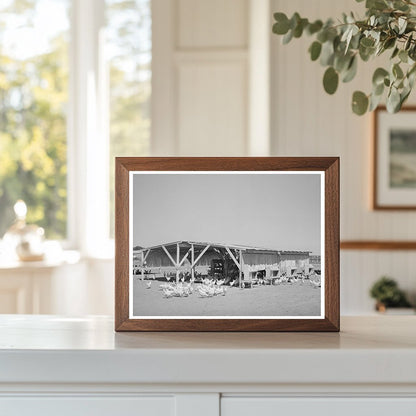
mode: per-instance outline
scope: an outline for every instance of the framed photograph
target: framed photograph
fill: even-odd
[[[115,331],[339,331],[339,159],[334,157],[312,158],[116,158],[116,206]]]
[[[384,107],[380,107],[374,113],[374,144],[373,209],[408,210],[416,209],[416,107],[403,108],[399,113],[393,114],[388,113]]]

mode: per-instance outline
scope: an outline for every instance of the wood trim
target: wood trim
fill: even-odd
[[[384,241],[370,240],[356,241],[352,240],[350,241],[341,241],[340,246],[341,250],[388,250],[393,251],[416,250],[416,241]]]
[[[340,227],[340,196],[339,192],[340,186],[340,165],[339,158],[336,158],[325,171],[325,315],[334,328],[339,331],[340,325],[340,282],[339,278],[340,260],[340,237],[339,233]]]
[[[115,327],[118,328],[129,318],[129,202],[129,172],[123,164],[118,162],[116,158],[115,170],[116,168],[115,207],[115,277]]]
[[[372,122],[373,128],[373,132],[372,139],[373,145],[372,154],[373,168],[372,187],[373,185],[372,196],[372,206],[373,210],[398,211],[411,211],[416,210],[416,205],[411,206],[391,205],[380,205],[378,202],[378,187],[377,182],[378,160],[378,127],[379,113],[382,111],[387,111],[385,106],[379,106],[373,113]],[[416,112],[416,106],[406,106],[399,111],[404,112],[409,112],[411,111]]]
[[[159,157],[145,158],[116,158],[116,222],[115,235],[116,247],[115,270],[115,331],[261,331],[265,332],[284,331],[339,331],[340,306],[339,263],[339,157],[304,157],[288,158],[284,157],[200,158]],[[319,319],[174,319],[129,319],[129,171],[300,171],[325,171],[325,319]]]

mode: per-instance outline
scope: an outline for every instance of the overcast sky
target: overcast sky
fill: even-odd
[[[284,250],[307,250],[320,255],[320,191],[320,174],[149,174],[133,174],[133,244],[145,247],[182,240],[198,241],[235,244]]]

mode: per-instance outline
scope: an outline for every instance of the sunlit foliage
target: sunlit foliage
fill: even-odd
[[[34,54],[29,45],[14,54],[8,39],[13,33],[8,32],[17,26],[33,28],[34,1],[15,1],[7,2],[0,10],[0,238],[14,219],[12,208],[17,199],[23,199],[28,205],[28,221],[44,227],[49,238],[64,238],[66,234],[67,202],[66,179],[67,170],[66,159],[66,109],[68,98],[68,41],[66,32],[57,33],[44,53]]]

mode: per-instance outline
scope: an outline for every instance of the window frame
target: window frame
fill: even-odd
[[[89,257],[112,257],[114,244],[109,235],[109,211],[108,196],[109,176],[108,83],[107,65],[105,59],[105,0],[72,0],[71,11],[69,102],[69,108],[67,121],[68,205],[67,240],[65,246],[69,248],[78,249],[82,255]]]

